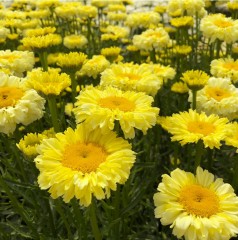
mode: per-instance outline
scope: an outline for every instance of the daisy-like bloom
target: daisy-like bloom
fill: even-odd
[[[185,17],[173,18],[170,20],[171,25],[178,28],[185,27],[192,27],[194,23],[193,17],[189,16],[183,16]]]
[[[111,86],[119,88],[122,90],[136,91],[140,92],[144,92],[150,95],[155,96],[157,92],[161,87],[163,81],[161,77],[157,76],[154,72],[153,68],[148,64],[144,64],[140,65],[131,63],[121,63],[117,64],[112,64],[111,66],[101,73],[101,77],[100,86]]]
[[[122,21],[126,20],[127,16],[127,14],[125,13],[119,13],[109,12],[107,15],[107,19],[110,21]]]
[[[75,104],[74,115],[75,113],[76,122],[79,123],[85,120],[88,125],[88,127],[93,129],[99,126],[104,132],[108,129],[113,130],[116,120],[118,121],[124,134],[126,138],[134,138],[135,134],[134,128],[141,130],[146,134],[147,130],[156,124],[157,116],[159,112],[159,109],[151,106],[153,98],[141,92],[137,93],[137,92],[128,91],[124,92],[118,89],[111,87],[109,87],[104,90],[102,90],[95,88],[90,88],[86,89],[80,93]]]
[[[171,86],[171,91],[178,93],[184,94],[182,93],[188,93],[189,91],[188,87],[186,86],[188,85],[182,82],[177,82],[175,83]]]
[[[45,49],[52,46],[59,45],[62,41],[62,39],[60,35],[58,34],[46,34],[48,35],[41,36],[25,37],[21,40],[23,45],[24,46],[31,49],[37,49],[35,50],[41,49]]]
[[[56,30],[56,28],[54,27],[45,27],[43,28],[29,29],[24,32],[24,36],[27,37],[33,37],[42,36],[50,34],[53,34]]]
[[[7,50],[3,51],[0,51],[0,68],[5,68],[10,70],[11,74],[21,77],[24,72],[26,71],[30,71],[34,67],[35,61],[33,52],[25,51],[16,51]]]
[[[64,46],[68,48],[69,49],[76,49],[76,48],[80,49],[84,48],[87,44],[88,42],[87,38],[83,35],[69,35],[65,37],[64,36],[63,42]]]
[[[105,48],[101,49],[101,55],[105,56],[106,57],[108,61],[112,62],[116,60],[118,57],[121,51],[121,48],[112,46],[113,47]]]
[[[227,8],[231,11],[237,11],[238,9],[238,2],[228,2],[227,4]]]
[[[10,34],[10,30],[8,28],[0,26],[0,38],[1,42],[4,42],[6,39],[8,37],[6,36]]]
[[[176,74],[176,73],[175,69],[169,66],[165,66],[161,64],[151,64],[151,66],[153,70],[154,74],[156,74],[159,78],[163,80],[163,83],[167,83],[169,79],[170,80],[174,79],[174,78]]]
[[[126,12],[126,7],[122,4],[112,4],[108,5],[107,11],[108,10],[110,12]]]
[[[156,12],[151,11],[149,12],[137,12],[129,14],[128,14],[127,18],[125,22],[125,26],[126,25],[132,28],[148,28],[151,24],[156,25],[158,25],[161,19],[160,15]]]
[[[201,17],[206,13],[205,8],[204,10],[205,5],[205,1],[203,0],[169,0],[167,8],[167,11],[169,15],[174,16],[184,15],[186,12],[186,15],[192,16],[196,15],[197,12],[198,14],[198,16]]]
[[[216,39],[218,39],[227,43],[232,43],[238,40],[238,20],[234,20],[231,18],[219,13],[215,14],[212,14],[207,16],[202,19],[200,25],[200,29],[205,37],[209,38],[213,43]]]
[[[209,77],[205,72],[198,70],[190,70],[183,73],[181,79],[182,80],[187,84],[188,88],[192,90],[197,90],[195,91],[202,89],[206,84],[209,78]]]
[[[80,75],[84,75],[95,78],[96,79],[98,75],[106,69],[110,64],[110,63],[104,56],[100,55],[94,55],[92,59],[91,59],[86,62],[78,73]]]
[[[55,12],[58,17],[66,19],[68,18],[77,17],[77,16],[79,12],[79,8],[83,7],[81,2],[64,2],[64,4],[62,4],[62,5],[55,8]]]
[[[231,58],[219,58],[221,59],[216,59],[211,62],[210,67],[211,65],[211,69],[210,71],[212,75],[216,77],[229,78],[231,79],[233,83],[237,83],[238,81],[238,60],[235,60]]]
[[[97,8],[93,6],[86,5],[83,5],[78,9],[78,13],[80,17],[85,18],[96,18],[98,11],[97,13]]]
[[[143,32],[139,35],[134,35],[132,40],[134,45],[141,50],[152,51],[153,49],[158,50],[167,46],[169,42],[170,39],[168,34],[165,30],[165,29],[161,27],[159,28],[153,29],[149,29]]]
[[[160,4],[154,7],[154,11],[161,14],[165,13],[167,8],[166,6],[161,6]]]
[[[111,39],[112,40],[114,41],[120,39],[127,38],[129,36],[129,32],[128,28],[124,27],[110,25],[108,26],[104,29],[102,29],[104,34],[102,34],[101,39],[102,41],[106,41]]]
[[[237,117],[238,112],[237,108],[238,104],[238,89],[231,83],[230,79],[226,78],[219,78],[211,77],[208,81],[206,86],[201,90],[197,92],[197,110],[199,111],[203,111],[207,114],[216,114],[222,117],[226,117],[230,119],[231,120]],[[192,94],[190,93],[189,97],[189,101],[192,101]]]
[[[34,28],[38,27],[40,22],[39,21],[38,19],[26,19],[22,20],[18,22],[17,21],[16,27],[20,29],[20,30],[31,29],[29,28]]]
[[[124,184],[129,176],[131,168],[135,161],[135,154],[131,149],[131,145],[125,140],[121,138],[117,138],[115,133],[111,131],[103,133],[99,127],[90,132],[86,124],[79,124],[75,130],[69,128],[63,133],[57,133],[55,138],[48,139],[44,140],[38,148],[39,154],[35,160],[36,165],[40,172],[38,182],[41,189],[48,189],[53,199],[63,196],[63,200],[67,203],[74,197],[80,200],[80,205],[89,206],[92,200],[92,195],[96,197],[98,200],[110,197],[110,190],[116,191],[117,183]]]
[[[49,9],[38,9],[36,10],[35,10],[27,12],[27,15],[31,18],[39,18],[43,19],[51,16],[49,15],[51,14]]]
[[[225,139],[228,120],[227,118],[219,118],[219,116],[212,114],[208,116],[203,112],[199,113],[191,109],[187,112],[182,112],[171,115],[173,116],[159,118],[158,123],[166,130],[173,135],[171,138],[172,141],[178,141],[182,146],[189,143],[196,143],[200,140],[202,140],[205,147],[214,148],[219,148],[221,144],[221,141]]]
[[[223,179],[217,178],[206,170],[204,170],[200,167],[198,167],[195,175],[189,172],[186,172],[178,168],[171,172],[170,175],[166,174],[162,175],[162,181],[157,187],[158,192],[154,194],[155,213],[155,217],[160,219],[161,223],[164,225],[170,225],[173,230],[173,234],[179,238],[184,236],[185,240],[209,240],[213,239],[220,240],[228,240],[238,234],[238,199],[231,185],[223,182]]]
[[[24,153],[23,154],[29,157],[37,156],[38,155],[37,148],[39,146],[43,139],[48,138],[45,135],[36,133],[29,133],[26,135],[21,139],[20,140],[18,144],[16,144],[19,150],[20,150]]]
[[[236,122],[231,122],[233,123],[228,123],[227,134],[227,135],[225,139],[225,144],[229,146],[232,146],[236,148],[236,152],[238,153],[238,123]]]
[[[80,69],[84,63],[87,59],[87,55],[81,52],[71,52],[67,54],[59,54],[57,58],[57,65],[58,65],[62,68],[76,69]],[[72,60],[73,58],[73,62]]]
[[[9,76],[0,71],[0,79],[1,77],[0,86],[0,132],[7,134],[13,133],[15,129],[17,124],[27,125],[38,119],[40,119],[43,115],[45,101],[42,97],[38,95],[36,91],[32,89],[27,89],[24,83],[20,78],[13,76]]]
[[[60,1],[58,0],[39,0],[35,2],[36,6],[41,9],[52,8],[52,7],[54,8],[60,4]]]
[[[49,69],[47,72],[40,69],[35,69],[31,72],[28,72],[27,78],[26,82],[28,86],[44,94],[45,95],[50,95],[50,94],[54,95],[58,95],[65,89],[71,85],[71,81],[70,76],[64,73],[59,73],[58,69]]]
[[[176,54],[181,55],[188,55],[192,50],[191,46],[187,45],[176,45],[173,49]]]

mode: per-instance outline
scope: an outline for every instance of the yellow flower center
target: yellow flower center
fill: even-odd
[[[235,62],[227,62],[229,63],[225,63],[224,62],[223,67],[230,70],[234,70],[238,71],[238,64]]]
[[[220,19],[218,20],[217,20],[213,23],[218,27],[222,28],[226,28],[234,25],[232,24],[234,23],[225,20]]]
[[[89,173],[95,171],[96,171],[100,164],[104,162],[107,158],[107,154],[104,148],[100,147],[100,146],[93,143],[85,143],[77,142],[77,143],[66,146],[63,156],[62,165],[71,169],[74,170],[80,171],[84,173]]]
[[[221,101],[222,99],[230,97],[232,95],[228,90],[216,87],[210,87],[212,88],[208,88],[206,89],[206,93],[209,97],[213,98],[218,101]]]
[[[102,98],[99,100],[99,104],[101,107],[108,108],[114,110],[114,109],[118,109],[125,112],[133,111],[135,108],[135,104],[131,101],[123,97],[120,97],[112,96],[110,97]]]
[[[136,75],[138,74],[128,73],[122,73],[120,76],[123,78],[128,78],[130,80],[135,80],[135,81],[140,79],[140,76]]]
[[[209,217],[219,212],[219,199],[215,192],[211,190],[201,186],[193,184],[186,186],[181,190],[179,202],[180,201],[186,211],[190,214],[193,214],[197,216],[210,218]]]
[[[19,56],[13,55],[4,55],[0,56],[0,61],[3,60],[9,60],[7,61],[12,62],[19,58]]]
[[[196,121],[192,121],[188,123],[188,131],[193,132],[191,133],[196,133],[201,134],[205,136],[206,136],[214,132],[215,130],[215,126],[212,124],[208,122]]]
[[[161,33],[155,32],[151,32],[153,33],[149,33],[148,32],[147,37],[149,37],[161,38]]]
[[[16,87],[0,87],[0,108],[8,107],[11,106],[15,106],[18,100],[21,99],[24,94],[24,92],[20,89]]]

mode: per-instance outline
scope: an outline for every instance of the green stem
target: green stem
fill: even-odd
[[[117,185],[117,189],[115,193],[115,196],[113,204],[114,210],[114,221],[118,219],[119,217],[120,200],[121,191],[120,190],[120,185]],[[119,229],[120,225],[119,226],[120,222],[121,221],[117,221],[117,224],[116,222],[113,228],[113,235],[115,240],[120,239],[120,233]]]
[[[47,52],[45,51],[41,52],[39,52],[39,56],[42,68],[43,68],[43,71],[48,71],[48,65],[47,56]]]
[[[71,82],[72,96],[72,101],[73,103],[77,100],[75,99],[77,95],[77,90],[76,92],[77,87],[77,83],[75,75],[75,73],[76,72],[72,71],[70,73]]]
[[[150,53],[150,58],[153,63],[156,63],[156,53],[154,48],[152,48],[152,51]]]
[[[219,55],[221,46],[221,41],[217,39],[216,44],[216,58],[219,58],[220,54]]]
[[[94,201],[94,199],[92,199],[92,202],[89,208],[90,212],[90,221],[92,229],[93,235],[95,240],[102,240],[102,238],[101,233],[99,229],[98,224],[96,213],[96,209]]]
[[[49,108],[51,116],[52,123],[55,133],[60,132],[60,127],[58,119],[57,105],[56,102],[56,96],[52,95],[48,95],[47,98]]]
[[[196,100],[197,94],[197,90],[192,90],[192,109],[195,110],[196,110]]]
[[[202,158],[204,147],[203,149],[203,144],[202,140],[199,140],[196,145],[196,150],[195,161],[194,168],[194,172],[196,172],[197,167],[200,166],[201,160],[201,156]]]

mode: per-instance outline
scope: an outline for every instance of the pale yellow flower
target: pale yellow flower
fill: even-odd
[[[117,138],[116,134],[110,131],[103,133],[100,128],[90,131],[86,124],[79,124],[75,130],[69,128],[63,133],[57,133],[54,138],[44,140],[38,148],[39,155],[35,159],[36,165],[40,172],[38,182],[41,189],[49,189],[52,198],[63,197],[64,202],[68,203],[73,197],[79,200],[81,205],[90,206],[93,195],[99,200],[110,197],[110,190],[117,190],[117,184],[124,184],[129,176],[131,168],[135,161],[135,155],[131,148],[130,144],[125,140],[121,138]]]
[[[178,168],[171,172],[170,175],[166,174],[162,175],[162,181],[157,187],[158,192],[154,194],[155,213],[155,217],[160,219],[162,225],[170,225],[173,230],[173,234],[179,239],[183,237],[187,240],[212,240],[227,240],[238,235],[238,199],[231,185],[223,182],[223,179],[217,178],[206,170],[204,170],[200,167],[198,167],[195,175],[189,172],[186,172]]]

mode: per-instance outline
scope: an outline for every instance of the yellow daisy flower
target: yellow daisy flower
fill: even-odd
[[[161,19],[160,14],[156,13],[158,12],[148,11],[150,12],[135,12],[130,14],[129,13],[125,22],[125,26],[126,25],[130,27],[137,28],[148,28],[151,24],[156,25],[158,25]]]
[[[165,66],[161,64],[151,64],[151,66],[153,70],[154,74],[155,74],[164,81],[163,82],[163,83],[167,83],[169,79],[170,80],[174,79],[174,78],[176,74],[176,73],[175,69],[169,66]]]
[[[158,50],[162,48],[167,46],[169,43],[170,38],[167,32],[163,27],[158,27],[160,28],[150,29],[149,29],[143,32],[139,35],[134,35],[132,41],[134,46],[135,46],[141,50],[152,51],[153,49]]]
[[[35,37],[42,36],[50,34],[53,34],[56,30],[56,28],[54,27],[44,27],[44,28],[28,29],[24,32],[24,36],[27,37]]]
[[[174,54],[183,55],[187,56],[191,51],[192,53],[192,49],[191,46],[187,45],[176,45],[173,49],[173,51],[176,53]]]
[[[81,52],[71,52],[67,54],[66,53],[64,54],[62,53],[58,55],[57,60],[57,65],[58,65],[62,68],[77,69],[79,70],[87,59],[87,55]],[[72,60],[73,58],[73,62]]]
[[[37,156],[38,154],[37,150],[37,146],[39,146],[42,141],[42,140],[46,138],[46,136],[42,134],[32,133],[30,133],[26,135],[21,139],[20,140],[18,144],[16,144],[20,151],[21,150],[26,156],[30,157]]]
[[[201,21],[200,25],[200,29],[205,37],[209,38],[213,43],[216,39],[218,39],[227,43],[231,43],[237,41],[238,39],[238,20],[235,20],[220,13],[216,13],[218,14],[212,14],[204,17]]]
[[[230,79],[226,78],[219,78],[211,77],[208,81],[206,86],[201,90],[197,92],[197,96],[196,101],[197,109],[198,111],[202,111],[209,115],[212,114],[216,114],[220,116],[221,117],[226,117],[230,119],[230,120],[236,118],[238,113],[237,107],[238,105],[238,89],[231,83]],[[193,94],[189,93],[189,101],[192,102],[192,95]]]
[[[221,59],[216,59],[211,62],[210,67],[211,65],[211,69],[210,71],[213,76],[217,77],[230,78],[234,84],[238,82],[238,60],[235,60],[231,58],[219,58]]]
[[[80,75],[84,75],[95,78],[96,79],[98,75],[106,69],[110,64],[110,63],[104,56],[100,55],[94,55],[92,59],[90,59],[83,65],[81,69],[78,73]]]
[[[157,92],[160,88],[162,84],[163,79],[154,72],[154,67],[156,70],[156,66],[145,64],[140,65],[131,63],[120,63],[118,64],[113,64],[108,68],[104,70],[101,74],[101,78],[100,85],[103,86],[109,86],[107,85],[113,86],[119,88],[123,90],[129,90],[141,92],[144,92],[150,95],[155,96]]]
[[[193,17],[189,16],[184,16],[182,17],[176,18],[172,18],[170,21],[171,25],[178,28],[185,27],[192,27],[194,23]]]
[[[93,129],[99,126],[103,130],[101,131],[106,131],[107,129],[114,130],[115,121],[118,121],[124,134],[126,138],[134,138],[135,134],[134,128],[141,130],[146,134],[147,130],[156,124],[157,116],[159,112],[159,109],[155,107],[151,107],[152,101],[153,103],[153,98],[141,92],[131,92],[133,91],[122,92],[121,90],[111,87],[109,87],[104,90],[102,90],[95,88],[90,88],[86,89],[80,93],[75,104],[74,112],[77,124],[84,121]]]
[[[28,86],[46,95],[50,95],[50,94],[54,95],[58,95],[65,89],[71,85],[71,81],[70,76],[64,73],[59,73],[58,69],[51,69],[47,72],[43,71],[40,69],[35,69],[31,72],[28,72],[26,83],[28,84]]]
[[[206,12],[204,8],[205,6],[205,1],[203,0],[191,0],[187,1],[181,0],[169,0],[168,3],[167,10],[168,14],[175,17],[183,15],[195,16],[196,14],[197,13],[199,17],[202,17]]]
[[[157,187],[158,192],[154,194],[155,213],[155,217],[160,219],[162,225],[170,225],[173,230],[173,234],[178,238],[184,237],[187,240],[209,240],[213,239],[219,240],[230,239],[238,234],[238,197],[235,195],[234,190],[230,184],[223,182],[223,179],[219,178],[215,179],[215,176],[202,168],[198,167],[195,175],[189,172],[186,172],[178,168],[172,171],[170,175],[166,174],[162,175],[162,181]]]
[[[52,46],[59,45],[62,41],[62,39],[60,35],[58,34],[50,34],[52,33],[43,36],[40,36],[24,37],[21,41],[24,47],[25,47],[38,50],[39,49],[45,49]]]
[[[232,122],[234,123],[229,123],[228,125],[227,132],[228,132],[226,137],[225,140],[225,144],[229,146],[232,146],[236,148],[236,152],[238,153],[238,123],[236,122]]]
[[[187,85],[189,89],[194,90],[199,90],[203,88],[207,82],[209,78],[209,77],[205,72],[198,70],[190,70],[183,73],[181,78]]]
[[[36,165],[40,172],[38,182],[41,189],[49,189],[52,198],[57,198],[63,195],[63,200],[67,203],[74,197],[80,200],[80,204],[88,207],[91,203],[93,194],[99,200],[110,196],[110,190],[116,191],[117,183],[124,184],[129,176],[131,168],[135,161],[135,154],[131,149],[131,145],[125,140],[121,138],[117,138],[115,133],[108,131],[103,134],[99,127],[89,132],[87,124],[79,124],[75,130],[69,128],[63,133],[58,133],[55,138],[48,139],[44,140],[38,148],[39,154],[35,160]]]
[[[101,55],[105,56],[108,61],[112,62],[116,60],[119,55],[121,51],[121,48],[112,46],[113,47],[105,48],[101,49]]]
[[[27,125],[38,119],[40,119],[43,115],[45,101],[42,97],[38,95],[36,91],[32,89],[28,90],[25,85],[23,79],[16,77],[7,75],[0,71],[0,80],[1,78],[0,85],[0,132],[7,134],[13,133],[16,127],[16,125],[20,123],[24,125]]]
[[[228,120],[227,118],[220,118],[216,115],[212,114],[213,115],[208,116],[203,112],[199,114],[195,111],[190,109],[188,112],[181,112],[168,117],[159,118],[158,123],[166,130],[173,135],[171,138],[172,141],[178,141],[182,146],[189,143],[196,143],[200,140],[202,140],[205,147],[214,148],[218,148],[221,146],[221,142],[225,139],[227,131],[226,131]]]
[[[17,77],[22,77],[23,73],[27,71],[31,71],[34,66],[35,62],[34,56],[33,52],[25,51],[15,51],[7,50],[3,51],[4,50],[0,51],[0,68],[9,69],[12,75],[19,76]]]
[[[188,93],[189,90],[186,84],[182,82],[175,82],[171,87],[171,91],[178,93],[184,94],[182,93]]]
[[[69,36],[65,36],[63,40],[63,45],[69,49],[78,49],[76,48],[80,49],[84,48],[88,43],[88,42],[87,38],[83,35],[67,35]]]

